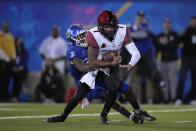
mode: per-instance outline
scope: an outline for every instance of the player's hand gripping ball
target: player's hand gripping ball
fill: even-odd
[[[114,56],[117,57],[118,55],[118,51],[112,50],[110,51],[109,51],[103,55],[103,60],[102,58],[103,61],[112,62],[114,60]],[[112,56],[112,54],[113,54],[113,55]]]

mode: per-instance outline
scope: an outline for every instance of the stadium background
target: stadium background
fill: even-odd
[[[196,10],[195,7],[196,0],[189,0],[187,3],[187,0],[148,0],[148,3],[144,0],[134,0],[130,1],[124,0],[74,0],[69,1],[67,0],[7,0],[0,0],[0,24],[4,21],[8,21],[10,25],[11,33],[16,37],[22,37],[24,41],[29,57],[28,64],[29,71],[41,71],[42,64],[42,60],[38,52],[42,40],[50,34],[51,28],[54,24],[60,27],[60,35],[65,37],[65,33],[69,25],[75,23],[87,25],[96,24],[96,17],[101,10],[108,9],[117,12],[124,6],[128,3],[129,5],[124,12],[120,15],[119,19],[119,23],[126,24],[133,22],[136,14],[139,9],[144,11],[149,22],[152,27],[152,31],[157,35],[162,29],[162,22],[166,17],[170,18],[173,24],[173,29],[180,33],[182,29],[188,26],[188,22],[190,17],[194,15]],[[186,85],[191,85],[188,81]],[[187,86],[186,90],[189,90],[189,86]]]

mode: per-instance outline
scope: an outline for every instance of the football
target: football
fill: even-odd
[[[113,61],[113,55],[115,56],[118,56],[118,51],[115,51],[115,50],[111,50],[107,52],[103,55],[103,59],[101,60],[109,62]],[[112,55],[112,54],[114,54]]]

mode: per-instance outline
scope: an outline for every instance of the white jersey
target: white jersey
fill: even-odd
[[[114,40],[112,42],[107,39],[102,35],[100,33],[97,28],[97,27],[92,28],[87,34],[86,40],[88,44],[94,47],[99,49],[99,53],[97,59],[100,60],[101,60],[104,54],[110,50],[116,50],[120,53],[121,48],[125,42],[126,43],[129,42],[130,38],[130,30],[124,25],[119,24],[119,27],[116,34],[115,33]],[[94,89],[95,85],[95,81],[98,70],[90,72],[87,73],[82,77],[80,81],[83,83],[85,83],[92,89]],[[109,68],[102,68],[99,70],[102,70],[105,74],[110,75]],[[135,48],[134,49],[135,51]]]
[[[127,33],[127,29],[126,25],[119,24],[118,27],[119,25],[119,27],[114,37],[114,40],[112,41],[110,41],[106,38],[99,32],[97,27],[95,27],[89,30],[89,31],[92,35],[89,37],[93,37],[95,41],[93,45],[91,46],[94,46],[98,48],[99,48],[99,53],[97,59],[100,60],[102,59],[103,55],[107,52],[111,50],[116,50],[120,55],[120,51],[122,47]],[[101,68],[100,70],[104,72],[105,74],[109,75],[110,73],[110,72],[109,68]],[[90,46],[91,44],[91,42],[88,43],[88,40],[87,42]],[[87,36],[88,38],[88,35]]]
[[[95,39],[98,45],[99,50],[99,54],[97,59],[101,60],[104,54],[110,50],[117,50],[120,54],[121,47],[122,49],[123,42],[125,38],[126,32],[126,25],[119,24],[119,27],[114,37],[114,40],[112,41],[110,41],[106,38],[99,32],[97,27],[92,28],[92,29],[88,31],[91,32]]]

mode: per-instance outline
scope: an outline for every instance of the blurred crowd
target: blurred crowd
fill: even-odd
[[[151,104],[156,103],[162,103],[179,105],[188,103],[192,105],[196,105],[196,15],[190,18],[188,27],[186,28],[179,34],[172,28],[172,21],[166,17],[162,24],[162,31],[156,36],[151,30],[151,26],[147,19],[146,19],[144,11],[139,11],[137,14],[134,22],[127,25],[130,29],[132,38],[141,54],[141,58],[138,64],[131,71],[121,70],[121,77],[129,83],[135,91],[138,98],[141,103],[147,103]],[[69,87],[66,85],[70,80],[65,76],[69,76],[67,70],[66,55],[68,44],[59,34],[59,29],[57,26],[53,26],[51,30],[51,35],[44,39],[40,44],[39,53],[43,60],[41,75],[40,80],[36,86],[32,99],[31,101],[51,103],[64,102],[65,100],[66,94],[70,95],[68,91]],[[15,38],[9,31],[9,22],[3,22],[0,34],[0,102],[9,102],[7,101],[16,102],[21,101],[20,96],[19,98],[24,83],[28,74],[28,53],[26,51],[22,37]],[[189,94],[188,100],[184,101],[183,97],[186,77],[189,70],[191,73],[191,89]],[[124,57],[129,55],[125,48],[122,48],[121,54],[122,60],[122,64],[126,64],[132,56]],[[13,78],[12,87],[11,95],[8,90],[10,84],[10,79]],[[118,100],[125,103],[123,96],[119,95]],[[180,54],[177,54],[178,50],[180,50]]]

